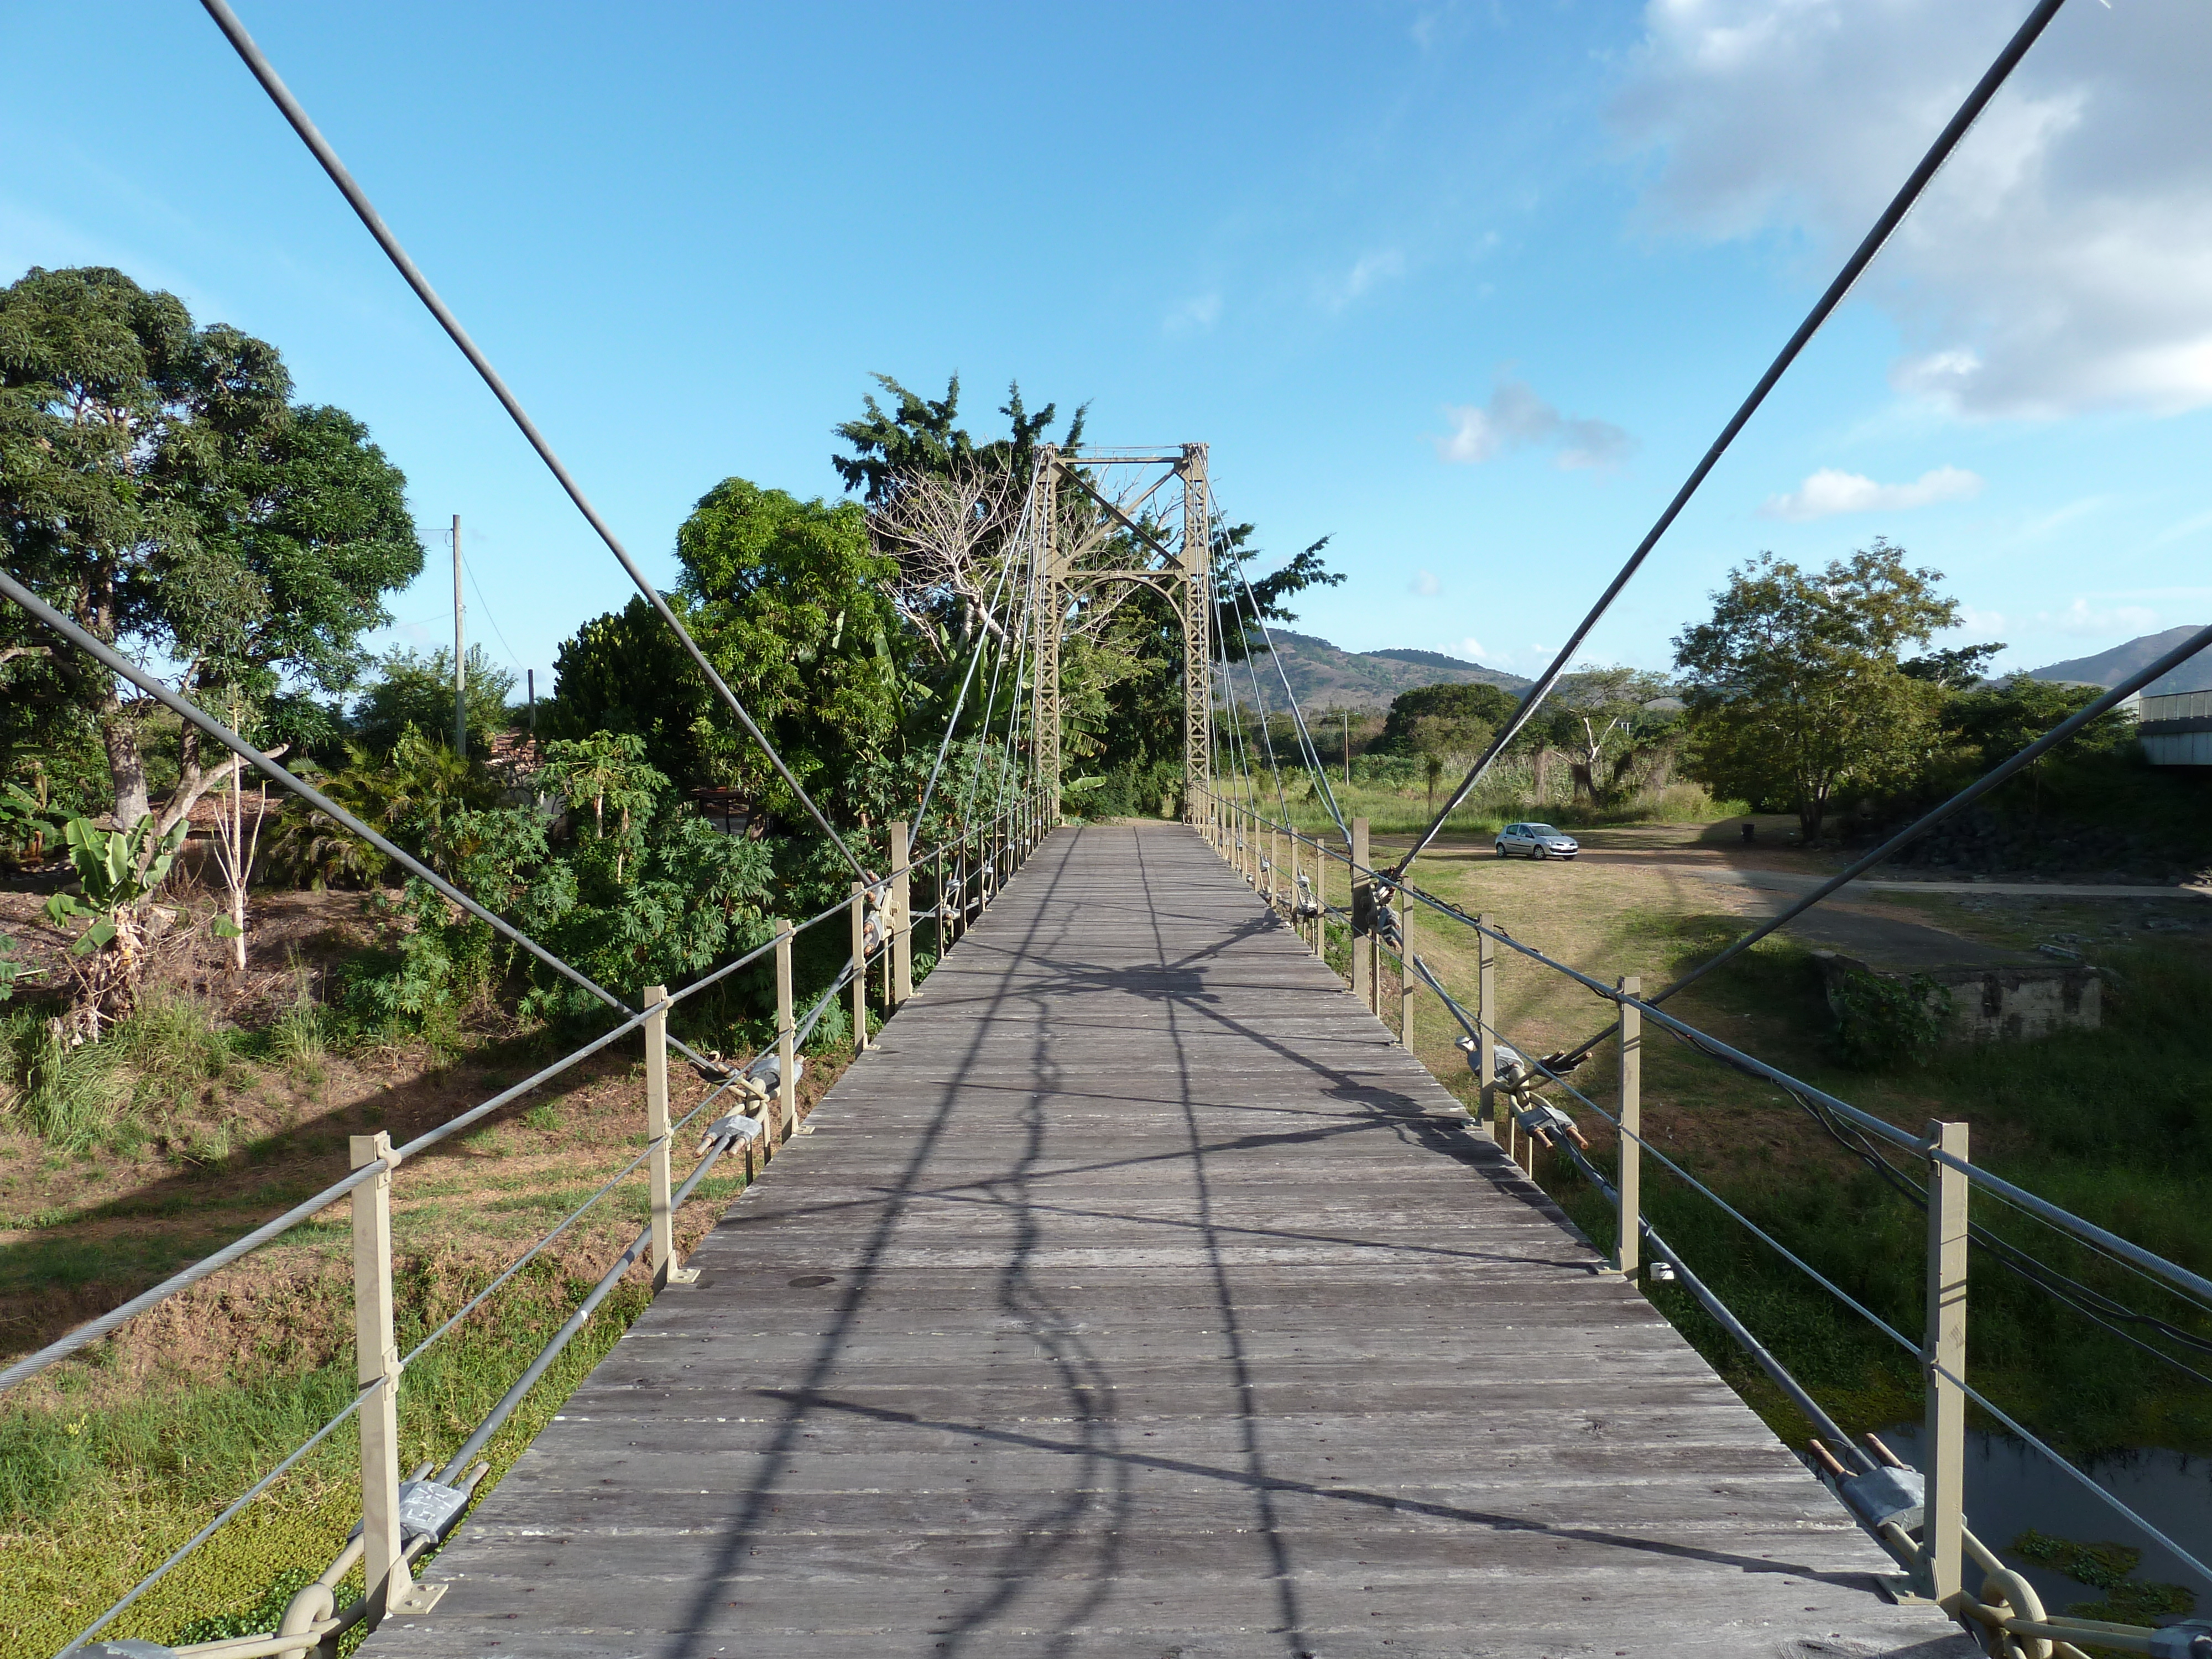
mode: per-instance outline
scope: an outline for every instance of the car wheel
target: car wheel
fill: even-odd
[[[1540,861],[1548,861],[1550,855],[1548,849],[1540,843],[1534,850],[1534,857]]]
[[[1496,854],[1500,860],[1508,857],[1506,848],[1501,843],[1497,843],[1495,848]]]

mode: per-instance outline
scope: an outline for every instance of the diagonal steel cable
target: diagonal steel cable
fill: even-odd
[[[1827,288],[1692,471],[1653,526],[1444,805],[1390,873],[1401,879],[1550,694],[1587,638],[1779,380],[1858,280],[1990,102],[2063,5],[2064,0],[2039,0]]]
[[[1898,851],[2002,785],[2145,686],[2204,650],[2212,649],[2212,626],[2206,626],[2147,665],[2134,672],[2026,747],[1914,821],[1773,917],[1745,933],[1672,984],[1645,999],[1650,1004],[1663,1001],[1748,949],[1895,854]],[[1565,1063],[1575,1064],[1595,1050],[1606,1035],[1601,1032],[1564,1054]]]
[[[665,601],[634,561],[489,361],[419,270],[225,0],[201,0],[204,9],[356,214],[392,264],[482,378],[574,505],[617,560],[640,592],[674,633],[691,659],[855,872],[868,880],[866,872]]]

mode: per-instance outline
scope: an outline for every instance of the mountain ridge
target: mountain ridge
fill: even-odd
[[[1443,653],[1408,647],[1361,653],[1346,652],[1322,638],[1278,628],[1271,631],[1283,672],[1302,709],[1384,712],[1396,695],[1416,687],[1443,683],[1489,684],[1519,693],[1533,683],[1529,679]]]
[[[2203,624],[2188,624],[2132,639],[2098,653],[2058,662],[2028,671],[2027,677],[2039,680],[2110,686],[2169,651],[2201,629]],[[2156,696],[2212,689],[2212,647],[2206,648],[2142,689],[2142,696]]]

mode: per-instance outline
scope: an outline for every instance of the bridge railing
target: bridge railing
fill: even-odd
[[[1808,1460],[1852,1516],[1900,1565],[1911,1587],[2008,1651],[2081,1656],[2081,1648],[2212,1659],[2212,1623],[2192,1621],[2160,1629],[2047,1614],[2032,1585],[1977,1537],[1966,1522],[1963,1492],[1969,1402],[2212,1584],[2212,1568],[2017,1420],[1966,1380],[1967,1267],[1972,1247],[1985,1249],[2046,1290],[2100,1294],[2041,1265],[1969,1217],[1970,1197],[1978,1192],[2173,1293],[2199,1318],[2212,1316],[2212,1281],[1972,1163],[1966,1123],[1934,1121],[1917,1136],[1727,1043],[1644,999],[1634,975],[1607,983],[1511,936],[1488,913],[1473,915],[1371,863],[1365,819],[1350,820],[1346,846],[1302,831],[1244,799],[1208,791],[1190,817],[1226,862],[1326,961],[1342,940],[1349,988],[1381,1018],[1395,1000],[1396,1036],[1411,1048],[1410,999],[1419,981],[1465,1031],[1458,1044],[1475,1077],[1477,1125],[1531,1175],[1539,1146],[1571,1162],[1613,1207],[1613,1269],[1629,1279],[1680,1283],[1819,1431]],[[1894,1187],[1904,1176],[1889,1153],[1920,1172],[1902,1188],[1927,1212],[1923,1334],[1913,1340],[1782,1243],[1644,1136],[1642,1123],[1642,1043],[1647,1022],[1716,1061],[1780,1088],[1848,1148],[1878,1162]],[[1874,1435],[1856,1443],[1651,1225],[1642,1200],[1646,1158],[1742,1227],[1790,1267],[1917,1360],[1925,1386],[1924,1473],[1910,1468]],[[1499,1027],[1497,960],[1500,947],[1613,1005],[1618,1095],[1610,1109],[1570,1081],[1567,1058],[1512,1044]],[[1474,935],[1477,961],[1472,999],[1457,996],[1412,945],[1415,908]],[[1612,1178],[1593,1162],[1573,1117],[1540,1094],[1555,1088],[1613,1128],[1618,1150]],[[2197,1350],[2212,1346],[2200,1337],[2155,1319],[2148,1322]],[[2098,1323],[2161,1359],[2172,1357],[2100,1318]],[[1345,903],[1331,900],[1331,872],[1342,872]],[[1384,964],[1395,965],[1398,994],[1386,996]]]
[[[802,1050],[839,994],[849,992],[854,1055],[869,1048],[871,970],[880,970],[880,1006],[887,1016],[913,996],[914,937],[925,923],[939,959],[974,925],[1045,833],[1042,798],[1027,790],[927,852],[910,852],[907,824],[889,825],[890,872],[853,885],[849,897],[799,922],[773,921],[770,939],[680,988],[645,988],[641,1009],[520,1082],[401,1145],[384,1133],[351,1137],[349,1174],[270,1222],[0,1372],[3,1394],[344,1201],[349,1202],[357,1394],[84,1628],[60,1652],[194,1655],[197,1659],[244,1659],[335,1652],[339,1636],[365,1620],[373,1627],[389,1612],[428,1610],[442,1589],[413,1582],[412,1567],[459,1522],[491,1465],[480,1454],[634,1265],[647,1264],[655,1290],[696,1279],[675,1255],[675,1218],[726,1152],[738,1152],[748,1184],[799,1128]],[[404,1355],[396,1346],[392,1178],[432,1149],[635,1033],[643,1036],[645,1146]],[[293,1595],[276,1634],[162,1647],[135,1639],[121,1645],[93,1638],[352,1419],[359,1425],[362,1526],[316,1579]],[[401,1474],[398,1395],[405,1371],[642,1168],[647,1172],[648,1221],[441,1467],[422,1464]],[[679,1005],[747,967],[774,959],[775,1042],[741,1067],[702,1057],[670,1038],[668,1016]],[[844,918],[850,930],[851,953],[830,984],[803,1013],[794,1007],[793,947],[799,937]],[[682,1048],[715,1085],[681,1118],[670,1119],[668,1054]],[[689,1173],[676,1182],[677,1144],[704,1117]],[[364,1590],[342,1608],[337,1589],[358,1567]],[[913,902],[918,880],[928,902]]]

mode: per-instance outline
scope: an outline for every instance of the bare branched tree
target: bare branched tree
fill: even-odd
[[[949,474],[920,473],[902,477],[871,515],[871,527],[878,548],[899,566],[890,594],[899,611],[940,662],[950,661],[984,632],[1003,637],[1004,623],[991,613],[991,597],[1012,546],[1021,504],[1017,482],[1002,469],[967,465]]]

